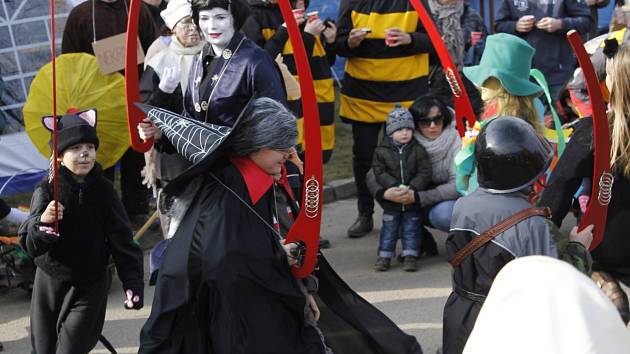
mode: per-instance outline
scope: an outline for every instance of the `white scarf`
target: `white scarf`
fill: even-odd
[[[179,67],[181,76],[180,77],[180,82],[183,92],[187,86],[190,70],[194,56],[201,51],[205,43],[203,40],[198,45],[191,47],[184,47],[173,34],[171,42],[167,48],[159,52],[149,61],[148,66],[151,66],[160,79],[165,68],[172,67]]]

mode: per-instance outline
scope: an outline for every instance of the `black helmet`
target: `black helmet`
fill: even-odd
[[[479,186],[495,193],[508,193],[520,190],[532,184],[545,173],[553,157],[553,150],[549,143],[535,131],[531,125],[520,118],[503,116],[496,118],[486,124],[479,133],[475,147],[475,160],[477,168]]]

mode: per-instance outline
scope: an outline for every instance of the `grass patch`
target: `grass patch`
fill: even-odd
[[[336,86],[335,91],[335,144],[333,153],[331,158],[324,166],[324,182],[327,183],[334,180],[350,178],[353,176],[352,165],[352,134],[351,125],[343,123],[339,117],[339,105],[340,97],[339,90]]]

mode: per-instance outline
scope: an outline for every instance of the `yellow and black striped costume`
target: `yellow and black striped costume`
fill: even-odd
[[[318,104],[321,130],[321,138],[324,164],[329,160],[333,152],[335,140],[334,113],[335,98],[332,74],[330,66],[334,63],[335,54],[328,49],[323,38],[302,32],[303,39],[309,59]],[[244,31],[247,36],[266,49],[271,56],[275,58],[278,54],[282,54],[284,64],[294,76],[298,80],[292,46],[290,42],[287,30],[281,26],[284,21],[277,6],[252,5],[253,15],[248,22],[257,22],[246,24]],[[298,142],[303,144],[303,119],[302,104],[300,98],[288,97],[289,107],[298,118],[299,137]]]
[[[405,107],[410,106],[413,100],[428,91],[427,76],[429,72],[429,55],[432,45],[409,0],[369,0],[367,1],[341,1],[336,46],[337,54],[348,58],[345,69],[340,106],[340,117],[346,121],[369,123],[384,123],[389,112],[398,101]],[[412,44],[389,48],[385,43],[385,29],[397,27],[411,34]],[[354,28],[370,28],[371,31],[358,47],[350,49],[347,44],[349,33]]]

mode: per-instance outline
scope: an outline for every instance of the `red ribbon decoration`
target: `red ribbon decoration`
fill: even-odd
[[[437,53],[442,65],[444,73],[454,96],[454,100],[457,126],[460,136],[464,136],[466,129],[464,125],[464,120],[466,120],[472,129],[476,121],[475,115],[469,97],[457,70],[451,58],[439,32],[436,27],[431,17],[419,0],[409,0],[416,11],[422,24],[426,30]]]
[[[300,241],[306,243],[306,252],[302,267],[292,267],[293,275],[298,278],[304,278],[311,274],[316,264],[319,245],[323,192],[323,181],[322,174],[323,166],[319,114],[310,66],[300,31],[294,17],[289,0],[279,0],[278,4],[287,27],[290,41],[294,51],[294,56],[301,90],[304,119],[305,163],[303,195],[300,214],[290,230],[286,238],[286,242],[296,242]]]
[[[52,68],[52,101],[53,113],[52,154],[52,161],[51,161],[53,172],[53,198],[55,202],[55,211],[54,232],[59,233],[58,216],[58,170],[58,164],[57,160],[58,156],[57,145],[57,110],[56,87],[56,59],[55,36],[55,8],[54,10],[55,0],[50,0],[51,28],[51,46]]]
[[[593,239],[589,250],[595,249],[602,242],[606,226],[608,203],[610,199],[610,189],[612,185],[612,178],[610,162],[610,153],[611,145],[605,106],[599,83],[589,56],[584,47],[579,32],[572,30],[566,35],[582,70],[587,86],[589,98],[592,105],[593,132],[594,138],[594,163],[592,187],[590,200],[587,210],[582,217],[579,226],[580,231],[589,225],[594,224]]]
[[[153,145],[153,139],[144,141],[140,138],[137,125],[142,122],[145,117],[144,113],[134,104],[137,102],[141,102],[140,95],[137,56],[138,30],[139,18],[142,0],[130,0],[128,16],[125,57],[125,78],[126,106],[130,144],[133,149],[138,152],[143,153],[149,150]]]

